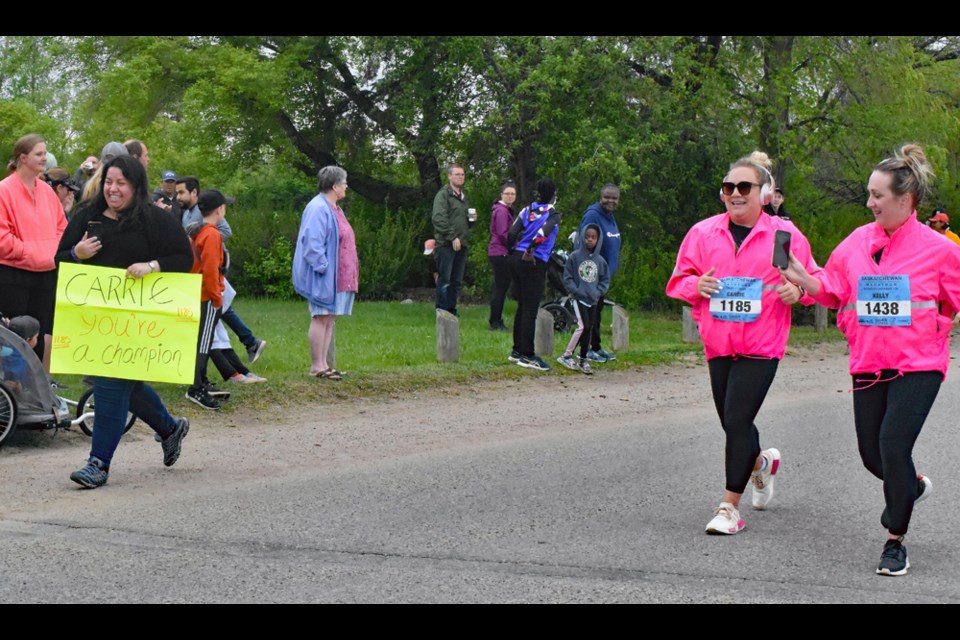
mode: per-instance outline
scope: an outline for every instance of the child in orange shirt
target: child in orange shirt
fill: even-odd
[[[215,328],[222,314],[224,283],[224,275],[229,265],[229,255],[225,249],[222,237],[216,226],[226,215],[226,204],[234,204],[234,199],[226,197],[215,188],[199,192],[197,204],[203,217],[203,221],[187,229],[194,252],[194,263],[190,273],[202,274],[200,328],[194,382],[185,395],[187,399],[207,409],[216,410],[220,409],[220,401],[215,395],[222,396],[229,395],[215,387],[207,380],[206,371]]]

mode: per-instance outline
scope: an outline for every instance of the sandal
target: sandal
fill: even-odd
[[[317,377],[331,380],[336,381],[340,381],[342,378],[340,373],[336,370],[331,368],[317,374]]]

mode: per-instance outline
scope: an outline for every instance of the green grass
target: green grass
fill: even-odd
[[[309,315],[305,301],[240,300],[235,307],[256,335],[269,343],[252,370],[270,380],[260,385],[223,385],[235,394],[224,410],[240,406],[262,409],[278,405],[290,405],[361,396],[398,396],[414,390],[442,387],[459,387],[483,380],[513,379],[544,374],[520,368],[507,361],[513,338],[510,332],[492,332],[487,329],[488,307],[483,305],[461,307],[460,362],[439,364],[436,360],[434,307],[432,303],[357,302],[352,316],[339,318],[336,324],[336,366],[348,375],[339,383],[307,376],[310,364],[307,334]],[[622,370],[677,361],[686,354],[702,354],[702,345],[682,343],[679,314],[632,312],[630,316],[630,350],[618,353],[618,360],[600,366],[606,370]],[[835,327],[820,335],[810,327],[795,327],[790,338],[793,346],[808,346],[824,340],[832,341],[842,339]],[[175,414],[192,405],[183,398],[185,386],[155,384],[156,389]],[[548,375],[582,375],[555,365],[555,357],[563,351],[570,334],[554,334],[554,358],[545,358],[554,368]],[[57,376],[72,387],[64,395],[76,397],[82,384],[76,376]],[[604,312],[603,344],[610,345],[610,309]],[[516,304],[509,300],[504,315],[510,325]],[[231,332],[235,350],[246,363],[245,351]],[[212,362],[208,369],[211,380],[220,381]]]

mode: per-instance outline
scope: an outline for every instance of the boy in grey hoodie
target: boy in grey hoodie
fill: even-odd
[[[590,223],[584,229],[578,240],[578,247],[568,258],[565,264],[563,279],[568,293],[574,302],[573,306],[578,324],[562,356],[558,357],[558,362],[570,369],[579,370],[586,374],[593,374],[587,356],[591,343],[591,334],[599,299],[605,295],[609,287],[610,279],[608,266],[600,252],[602,245],[602,237],[598,224]],[[578,342],[580,347],[579,361],[574,357],[573,352]]]

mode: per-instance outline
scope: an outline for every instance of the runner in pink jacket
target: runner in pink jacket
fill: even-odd
[[[690,229],[680,247],[675,269],[666,287],[666,295],[692,304],[692,317],[697,321],[707,360],[720,356],[749,356],[782,359],[788,339],[792,312],[790,304],[781,304],[778,290],[783,284],[781,275],[771,263],[776,230],[791,232],[791,250],[812,272],[817,270],[808,241],[792,222],[765,214],[759,216],[751,231],[738,250],[729,227],[731,217],[728,211],[699,222]],[[698,289],[699,278],[712,268],[714,278],[737,277],[760,278],[762,287],[761,312],[757,321],[736,322],[719,319],[710,313],[711,299],[703,297]],[[813,298],[804,295],[799,301],[806,305],[814,304]]]
[[[740,499],[749,481],[753,484],[752,504],[755,509],[765,509],[773,496],[774,479],[780,464],[780,453],[775,447],[760,451],[759,433],[754,423],[786,347],[791,321],[791,305],[802,300],[806,305],[814,302],[796,286],[787,282],[772,264],[775,231],[790,231],[793,253],[814,273],[818,269],[811,255],[809,243],[792,222],[767,215],[761,207],[770,201],[775,187],[767,154],[756,152],[733,163],[720,191],[729,211],[697,223],[687,234],[679,251],[676,267],[666,287],[667,295],[690,303],[704,343],[715,405],[726,435],[725,462],[726,483],[724,497],[706,528],[707,533],[735,534],[745,527],[739,511]]]
[[[836,248],[821,273],[812,275],[795,258],[784,273],[789,280],[801,285],[822,304],[838,309],[838,326],[849,340],[856,434],[861,458],[866,468],[883,482],[885,507],[880,519],[888,537],[876,572],[880,575],[905,575],[909,567],[904,539],[915,503],[931,495],[931,479],[916,473],[911,452],[945,375],[949,361],[948,344],[952,318],[960,307],[960,247],[918,222],[916,211],[933,171],[920,146],[906,145],[894,156],[876,165],[868,183],[868,206],[874,212],[875,222],[856,229]]]

